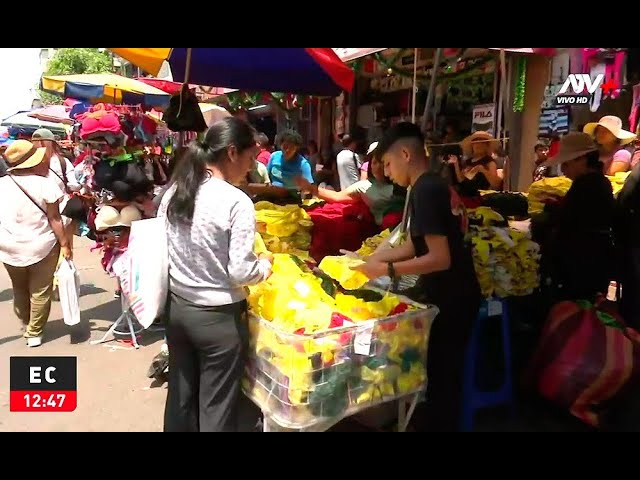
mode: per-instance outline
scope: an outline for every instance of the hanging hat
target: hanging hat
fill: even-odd
[[[491,149],[496,150],[499,146],[499,141],[493,137],[490,133],[482,131],[478,131],[469,136],[462,140],[461,144],[463,151],[466,155],[470,155],[472,153],[472,149],[471,145],[474,143],[488,143]]]
[[[581,157],[598,150],[598,147],[593,140],[588,134],[579,132],[572,132],[563,137],[559,143],[558,153],[544,163],[545,166],[556,166]]]
[[[46,150],[44,147],[38,148],[27,140],[16,140],[7,148],[3,155],[10,168],[7,169],[8,172],[20,169],[28,169],[39,165],[43,160],[45,156]]]
[[[623,145],[630,143],[636,138],[635,134],[629,131],[622,129],[622,121],[619,117],[613,116],[603,116],[599,122],[594,122],[586,124],[582,131],[592,137],[595,137],[595,131],[598,126],[600,126],[611,132],[620,142]]]

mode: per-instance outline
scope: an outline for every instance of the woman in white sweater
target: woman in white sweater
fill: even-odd
[[[158,215],[167,218],[169,256],[170,298],[168,310],[167,340],[169,351],[169,381],[164,423],[164,431],[234,431],[251,430],[257,420],[257,411],[241,391],[241,381],[248,351],[247,303],[244,287],[256,284],[270,277],[272,262],[270,255],[258,259],[253,250],[255,231],[255,210],[252,202],[246,194],[232,185],[245,177],[253,165],[258,151],[253,128],[244,121],[231,117],[215,123],[206,133],[204,142],[191,145],[174,173],[173,184],[162,200]]]

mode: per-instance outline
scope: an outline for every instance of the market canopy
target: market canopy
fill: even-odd
[[[533,54],[538,54],[542,55],[551,56],[555,55],[555,48],[489,48],[489,50],[504,50],[508,52],[518,53]]]
[[[50,76],[42,76],[42,89],[50,93],[81,100],[89,100],[95,103],[129,104],[134,105],[140,104],[151,107],[163,107],[169,104],[170,95],[154,87],[133,79],[109,73],[93,74]]]
[[[17,136],[20,134],[29,135],[39,128],[45,128],[60,136],[66,136],[67,132],[63,123],[41,120],[30,115],[33,112],[20,112],[3,120],[0,125],[5,127],[9,127],[9,131],[12,136]]]
[[[337,96],[342,90],[351,91],[355,80],[355,73],[344,64],[331,48],[138,48],[108,48],[114,53],[153,75],[158,75],[164,61],[168,60],[171,67],[174,80],[184,82],[187,69],[187,53],[191,49],[191,55],[188,82],[203,85],[218,85],[243,90],[281,92],[326,96]]]

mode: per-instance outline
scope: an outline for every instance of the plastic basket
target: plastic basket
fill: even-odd
[[[370,407],[420,392],[426,385],[426,362],[428,338],[431,325],[438,312],[437,307],[418,304],[405,297],[400,297],[403,302],[418,309],[389,317],[359,322],[353,325],[309,335],[284,332],[273,327],[269,321],[250,314],[251,349],[243,386],[246,394],[277,424],[287,429],[308,430],[315,426],[348,416]]]

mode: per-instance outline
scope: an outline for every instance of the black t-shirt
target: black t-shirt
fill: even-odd
[[[437,306],[454,306],[461,301],[477,302],[481,296],[470,250],[465,244],[459,220],[453,213],[451,209],[451,195],[446,181],[437,175],[425,173],[417,181],[411,190],[410,209],[410,233],[415,249],[416,257],[422,256],[428,253],[428,248],[424,237],[428,235],[447,236],[451,259],[451,267],[446,271],[436,272],[423,276],[422,283],[425,287],[427,299]]]

